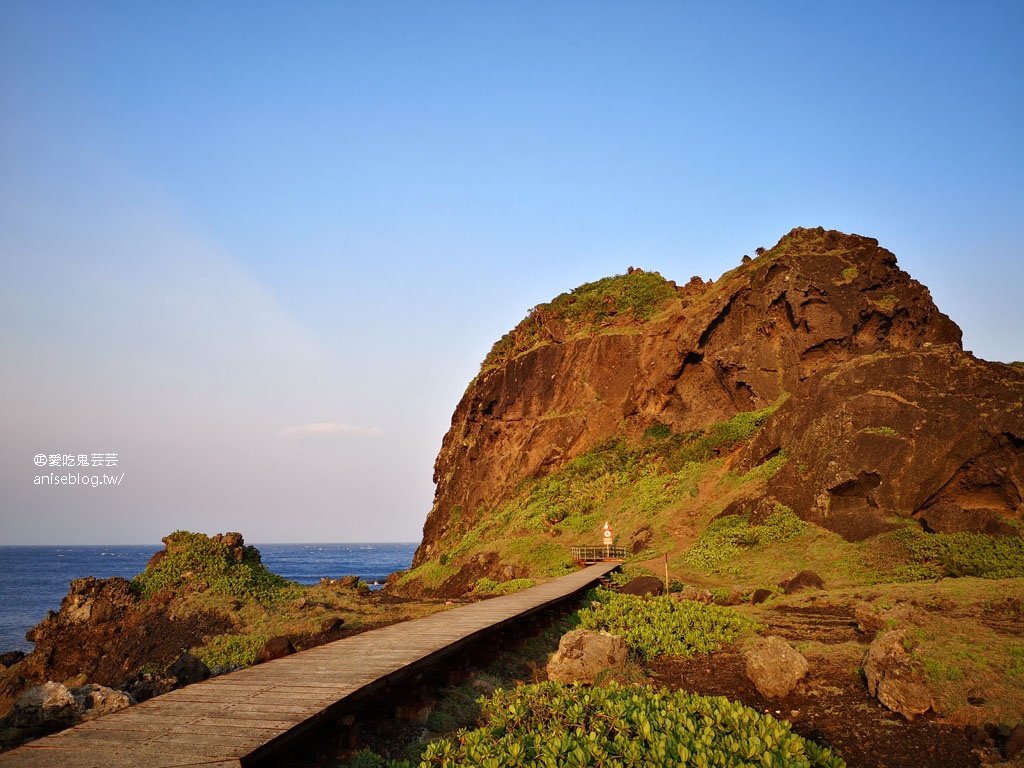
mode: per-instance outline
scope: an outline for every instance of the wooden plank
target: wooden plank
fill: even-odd
[[[186,768],[193,765],[209,768],[239,768],[242,759],[273,741],[299,733],[302,726],[354,693],[453,652],[489,631],[574,595],[618,566],[607,562],[515,594],[498,597],[373,630],[271,662],[189,686],[0,755],[0,768],[139,768]]]

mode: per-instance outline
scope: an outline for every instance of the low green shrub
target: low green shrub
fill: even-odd
[[[660,656],[688,657],[703,653],[711,653],[734,641],[740,633],[757,629],[756,623],[729,608],[666,597],[641,597],[623,594],[599,587],[590,594],[596,604],[578,612],[581,628],[610,632],[623,637],[633,658],[647,660]]]
[[[532,579],[524,578],[513,579],[503,582],[497,582],[488,578],[481,578],[475,583],[474,590],[476,593],[497,595],[510,593],[533,587],[535,583]]]
[[[920,580],[933,578],[970,576],[994,579],[1011,578],[1024,576],[1024,537],[966,532],[954,533],[927,533],[915,525],[909,524],[896,530],[880,535],[872,545],[888,555],[896,564],[889,568],[888,575],[903,580]]]
[[[191,650],[210,669],[217,666],[231,666],[244,667],[251,666],[255,661],[257,653],[266,642],[268,638],[258,635],[218,635],[202,646]]]
[[[474,730],[460,731],[455,739],[441,739],[425,747],[419,768],[503,767],[528,766],[582,768],[589,766],[653,767],[670,766],[786,766],[794,768],[842,768],[846,762],[829,750],[793,733],[787,724],[728,699],[642,687],[611,685],[590,688],[547,682],[498,691],[482,704],[486,724]]]

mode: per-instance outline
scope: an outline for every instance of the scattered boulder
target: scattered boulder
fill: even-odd
[[[925,682],[920,663],[909,655],[906,645],[907,639],[905,630],[891,630],[877,636],[866,653],[863,667],[869,693],[877,698],[884,706],[903,715],[909,720],[932,709],[932,696]]]
[[[0,751],[17,746],[27,741],[53,733],[77,724],[127,707],[135,703],[134,698],[125,692],[94,684],[71,689],[58,682],[48,681],[42,685],[29,688],[19,695],[7,715],[0,719]]]
[[[620,593],[639,596],[654,595],[660,595],[664,593],[664,583],[658,578],[651,576],[641,576],[633,579],[619,589]]]
[[[84,720],[100,716],[126,708],[136,703],[134,697],[128,692],[107,687],[96,684],[89,684],[70,690],[79,716]]]
[[[627,662],[627,652],[625,640],[621,637],[607,633],[583,629],[577,629],[563,635],[559,644],[559,648],[549,661],[547,667],[548,678],[553,681],[569,683],[573,682],[592,683],[599,672],[609,669],[624,669]]]
[[[881,629],[891,629],[902,628],[913,621],[917,610],[909,603],[899,603],[888,609],[881,609],[867,602],[860,602],[855,606],[854,615],[859,631],[866,633],[875,632]]]
[[[322,620],[320,627],[322,633],[326,634],[334,631],[340,628],[344,624],[344,620],[342,618],[335,616],[331,616]]]
[[[474,690],[478,691],[485,696],[491,696],[497,689],[495,683],[488,679],[478,676],[480,675],[475,675],[470,679],[469,684]]]
[[[166,693],[174,689],[178,679],[165,673],[159,672],[146,672],[137,674],[128,680],[126,684],[126,690],[138,703]]]
[[[688,600],[704,604],[711,604],[714,600],[712,593],[706,589],[701,589],[691,586],[685,586],[677,595],[679,600]]]
[[[522,569],[516,567],[511,565],[506,565],[501,572],[502,579],[505,581],[513,580],[522,577],[523,573]]]
[[[285,657],[296,652],[296,650],[287,636],[277,636],[267,640],[257,653],[255,663],[257,664]]]
[[[813,571],[805,569],[790,579],[781,581],[778,586],[784,590],[787,595],[795,593],[807,589],[824,589],[824,584],[821,578]]]
[[[757,605],[765,602],[775,594],[772,589],[760,588],[754,591],[751,596],[751,603]]]
[[[725,604],[731,606],[739,605],[744,602],[746,602],[746,592],[742,588],[734,587],[730,591],[725,600]]]
[[[197,657],[188,651],[178,657],[166,670],[167,674],[177,680],[175,687],[183,687],[210,678],[210,669]]]
[[[753,682],[759,693],[766,698],[778,698],[788,695],[796,685],[807,673],[809,666],[806,658],[778,636],[770,636],[758,639],[745,655],[747,677]]]

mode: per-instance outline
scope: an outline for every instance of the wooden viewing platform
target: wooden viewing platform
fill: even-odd
[[[187,766],[230,768],[250,765],[335,715],[349,697],[399,680],[489,632],[579,593],[619,566],[614,562],[598,564],[526,590],[482,601],[370,631],[182,688],[30,743],[0,755],[1,768],[176,768]]]
[[[587,566],[604,562],[624,562],[626,555],[625,547],[608,545],[600,546],[571,546],[571,556],[578,565]]]

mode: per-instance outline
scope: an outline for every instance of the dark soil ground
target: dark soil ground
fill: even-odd
[[[660,660],[651,665],[657,683],[673,689],[683,689],[707,695],[721,695],[790,722],[795,732],[839,753],[851,768],[919,768],[933,766],[947,768],[976,768],[981,763],[966,729],[942,725],[924,716],[910,722],[886,709],[868,694],[863,680],[844,668],[813,666],[808,679],[793,693],[781,699],[765,700],[746,677],[744,659],[739,653],[723,652],[712,657],[683,660]]]
[[[802,608],[781,606],[769,613],[765,634],[776,634],[794,643],[844,646],[845,652],[834,654],[808,652],[811,670],[794,692],[782,699],[766,700],[746,677],[744,656],[735,649],[689,659],[660,659],[648,665],[647,673],[655,684],[710,695],[722,695],[791,723],[794,731],[841,754],[850,768],[974,768],[1001,760],[1002,739],[997,732],[947,725],[931,714],[911,721],[890,711],[869,695],[856,663],[849,662],[866,650],[872,636],[858,632],[853,616],[834,606]],[[421,740],[427,727],[417,716],[445,706],[439,701],[443,675],[434,681],[418,688],[415,696],[392,694],[392,700],[377,698],[354,717],[356,727],[331,729],[290,754],[276,756],[277,765],[306,768],[342,765],[364,746],[390,757],[408,756],[404,746]],[[496,656],[505,673],[514,672],[509,682],[543,679],[543,668],[536,661],[557,646],[558,631],[539,635],[516,650],[495,654],[492,647],[473,662],[493,676]],[[472,670],[462,665],[462,678],[472,677]],[[445,672],[452,683],[452,670]]]
[[[809,654],[810,672],[794,691],[784,698],[769,700],[760,695],[746,675],[744,657],[736,651],[724,651],[713,655],[686,659],[660,659],[649,666],[656,682],[669,688],[727,697],[791,723],[794,731],[841,754],[850,768],[972,768],[1000,758],[998,733],[943,724],[931,714],[910,721],[890,711],[868,694],[866,685],[856,665],[822,655]],[[867,648],[873,636],[859,633],[852,615],[836,607],[800,608],[781,606],[770,613],[766,633],[777,635],[794,644],[812,642],[828,645],[851,644]]]

